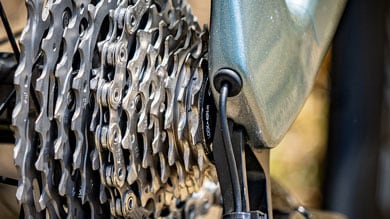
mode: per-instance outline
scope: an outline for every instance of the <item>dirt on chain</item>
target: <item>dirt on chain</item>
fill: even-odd
[[[311,207],[319,207],[321,203],[320,181],[321,177],[321,165],[326,148],[327,124],[327,119],[329,100],[328,73],[328,61],[325,61],[317,79],[316,84],[312,92],[297,119],[279,146],[271,151],[271,175],[291,192],[305,205]],[[14,33],[21,32],[25,24],[27,15],[23,0],[8,0],[2,2]],[[16,202],[15,191],[15,187],[0,184],[0,210],[2,218],[16,218],[18,214],[19,208]],[[13,144],[1,145],[0,146],[0,172],[4,175],[12,177],[16,177],[16,171],[13,165],[12,154]],[[200,25],[209,24],[210,10],[210,0],[189,0],[193,11],[198,18]],[[0,52],[11,52],[12,50],[8,42],[0,44]],[[214,218],[221,214],[221,209],[215,208],[210,215],[203,218]],[[6,34],[2,25],[0,28],[0,40],[6,40]],[[329,60],[329,56],[325,60]]]

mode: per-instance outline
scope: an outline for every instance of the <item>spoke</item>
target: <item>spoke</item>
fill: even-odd
[[[1,1],[0,2],[0,16],[5,29],[9,40],[10,42],[17,61],[18,63],[19,61],[20,53],[16,43],[16,41],[9,23],[6,15]]]
[[[11,99],[14,99],[15,97],[16,92],[14,88],[9,95],[7,97],[4,102],[1,103],[0,108],[0,115],[2,115],[5,110],[6,110],[9,103]]]
[[[7,43],[9,41],[8,37],[4,37],[0,39],[0,45]],[[15,31],[14,34],[15,37],[19,37],[22,33],[23,31],[23,27],[22,29]]]
[[[14,87],[12,90],[5,100],[0,105],[0,115],[4,114],[3,113],[6,109],[10,102],[10,100],[15,98],[16,92]],[[33,102],[33,104],[36,110],[38,110],[40,107],[39,102],[35,94],[34,90],[31,85],[30,88],[30,92],[32,93],[31,97]]]
[[[17,186],[18,184],[18,180],[2,176],[0,176],[0,183],[3,184],[14,186]]]
[[[0,2],[0,15],[2,22],[7,34],[8,38],[13,50],[17,63],[19,63],[20,52],[16,43],[16,40],[13,33],[8,20],[1,1]],[[0,115],[4,112],[8,105],[11,99],[14,99],[16,94],[15,88],[13,88],[11,92],[7,97],[4,102],[1,103],[0,108]],[[30,87],[30,92],[33,94],[31,95],[35,108],[39,110],[39,102],[31,86]]]

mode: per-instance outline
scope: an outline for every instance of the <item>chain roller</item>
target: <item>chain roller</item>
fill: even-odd
[[[81,0],[27,0],[28,20],[20,40],[21,50],[21,61],[16,71],[14,80],[17,94],[16,105],[13,113],[16,141],[14,157],[20,176],[17,197],[23,208],[27,218],[98,218],[111,216],[129,218],[152,217],[193,217],[206,212],[210,205],[219,201],[219,196],[215,168],[205,155],[202,119],[202,99],[207,81],[207,50],[208,32],[200,28],[186,3],[179,0],[121,0],[103,0],[99,1]],[[35,110],[31,107],[30,90],[31,85],[38,98],[41,109]]]

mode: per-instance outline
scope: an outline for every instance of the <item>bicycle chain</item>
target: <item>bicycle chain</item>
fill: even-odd
[[[88,216],[96,218],[112,216],[129,218],[148,217],[192,217],[205,212],[210,205],[220,200],[214,166],[208,160],[204,151],[204,139],[201,117],[202,111],[201,104],[207,81],[207,60],[203,58],[207,52],[207,32],[201,30],[187,5],[179,0],[143,0],[125,1],[105,0],[99,1],[81,0],[27,0],[28,23],[20,39],[22,51],[21,61],[16,71],[14,80],[17,93],[16,105],[13,114],[16,142],[14,153],[15,164],[21,176],[16,197],[23,206],[25,214],[31,218],[83,218]],[[40,109],[34,110],[30,101],[30,85],[39,99]]]

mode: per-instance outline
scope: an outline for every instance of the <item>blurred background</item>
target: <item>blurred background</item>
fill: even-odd
[[[350,218],[390,218],[390,61],[388,41],[390,34],[390,17],[389,4],[384,0],[371,1],[365,0],[349,0],[332,47],[329,51],[319,72],[315,85],[300,114],[283,140],[271,153],[271,175],[297,198],[304,206],[342,212]],[[4,0],[3,3],[14,32],[20,33],[25,24],[26,12],[23,0]],[[0,192],[4,198],[0,199],[3,218],[12,218],[15,213],[15,189],[0,184]],[[201,24],[209,24],[210,0],[188,0]],[[12,153],[12,143],[0,146],[0,165],[9,169],[8,176],[14,176],[12,157],[6,156]],[[0,51],[11,51],[9,45],[0,40]],[[0,27],[0,39],[5,39],[4,27]]]

